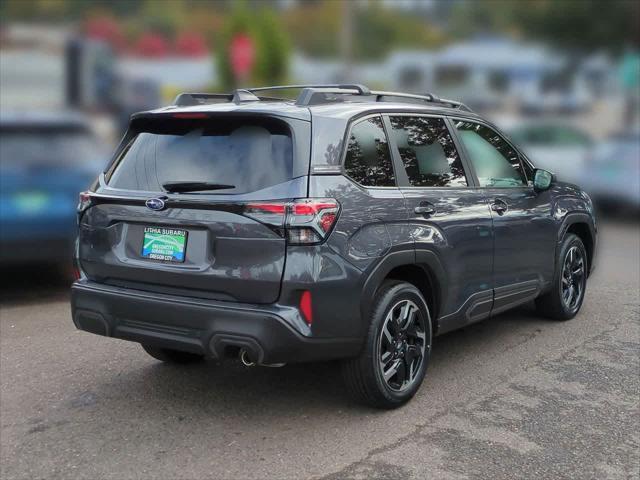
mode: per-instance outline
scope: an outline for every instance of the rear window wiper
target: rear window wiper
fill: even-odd
[[[182,182],[168,182],[163,184],[164,189],[170,192],[176,193],[193,192],[211,190],[231,189],[236,188],[235,185],[204,182],[187,181]]]

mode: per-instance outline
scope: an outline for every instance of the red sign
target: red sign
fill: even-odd
[[[230,46],[230,62],[234,76],[238,79],[245,79],[250,72],[254,64],[255,56],[255,51],[252,39],[247,34],[237,34],[232,40]]]

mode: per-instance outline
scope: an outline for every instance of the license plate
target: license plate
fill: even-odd
[[[13,200],[16,210],[21,213],[30,214],[40,213],[44,211],[48,208],[51,199],[47,193],[34,191],[30,191],[28,192],[21,192],[14,195]]]
[[[145,227],[144,232],[142,250],[142,257],[155,260],[175,262],[184,262],[185,256],[187,233],[185,230],[161,227]]]

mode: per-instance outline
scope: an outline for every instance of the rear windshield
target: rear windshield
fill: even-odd
[[[113,172],[106,172],[110,187],[132,190],[153,191],[164,191],[163,184],[170,182],[203,182],[233,186],[233,188],[215,190],[207,193],[230,194],[251,192],[289,181],[292,177],[293,159],[291,134],[286,124],[272,119],[252,120],[210,118],[201,120],[174,119],[146,125],[138,131],[116,160]]]

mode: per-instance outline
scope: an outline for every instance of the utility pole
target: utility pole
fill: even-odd
[[[342,63],[342,80],[346,82],[352,81],[352,58],[353,36],[353,0],[342,0],[342,27],[340,33],[340,52]]]

